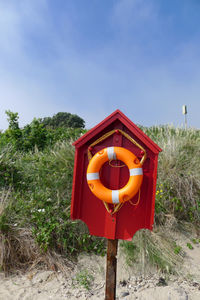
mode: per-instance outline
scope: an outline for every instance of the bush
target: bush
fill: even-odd
[[[51,118],[46,118],[43,120],[34,118],[32,122],[23,128],[19,128],[18,118],[19,119],[18,113],[14,113],[10,111],[6,111],[8,118],[9,128],[3,133],[0,132],[0,149],[9,145],[12,145],[14,151],[19,151],[24,152],[33,151],[36,149],[43,150],[50,146],[52,147],[57,141],[64,140],[77,139],[81,134],[85,132],[84,127],[84,121],[79,116],[68,113],[59,113]],[[53,122],[48,123],[48,120]],[[48,124],[53,124],[52,127]]]
[[[85,126],[85,121],[81,118],[78,115],[65,112],[60,112],[51,117],[47,117],[39,120],[46,127],[54,129],[59,128],[84,128]]]

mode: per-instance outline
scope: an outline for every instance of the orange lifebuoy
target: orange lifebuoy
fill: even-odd
[[[94,155],[90,161],[87,170],[87,182],[90,189],[95,196],[101,200],[105,202],[115,204],[119,203],[123,203],[130,200],[136,195],[139,190],[142,183],[143,177],[143,173],[142,166],[137,157],[133,153],[126,149],[121,147],[109,147],[103,149]],[[99,173],[101,168],[106,161],[114,160],[115,159],[120,160],[124,162],[127,166],[129,168],[129,172],[130,176],[127,184],[122,188],[118,190],[111,190],[106,187],[101,183]]]

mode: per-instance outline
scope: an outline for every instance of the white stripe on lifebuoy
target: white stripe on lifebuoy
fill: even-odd
[[[119,203],[119,190],[112,190],[112,203],[114,204]]]
[[[143,175],[143,171],[142,168],[132,168],[134,169],[129,169],[130,173],[130,177],[131,176]]]
[[[98,180],[99,178],[99,173],[98,172],[96,173],[87,173],[87,180]]]
[[[114,149],[114,147],[108,147],[107,150],[108,159],[111,160],[112,160],[116,159],[116,155]]]

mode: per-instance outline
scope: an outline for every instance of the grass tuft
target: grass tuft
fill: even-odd
[[[87,270],[82,270],[76,275],[74,285],[75,283],[75,282],[79,284],[81,286],[87,290],[90,290],[92,282],[94,279],[94,277],[90,274],[89,273]]]
[[[164,231],[160,228],[158,232],[151,232],[147,230],[141,230],[136,233],[132,241],[128,242],[124,240],[121,244],[121,247],[125,250],[126,260],[130,266],[134,266],[145,275],[146,271],[152,268],[160,270],[164,273],[175,274],[179,272],[180,266],[183,260],[183,255],[181,251],[175,251],[178,247],[173,239]]]

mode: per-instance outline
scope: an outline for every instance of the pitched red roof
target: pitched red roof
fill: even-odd
[[[121,121],[127,128],[137,136],[139,140],[140,140],[154,153],[158,153],[162,151],[162,149],[155,143],[137,126],[128,118],[118,109],[115,111],[102,121],[94,127],[87,132],[76,141],[72,144],[78,148],[80,147],[87,142],[92,138],[103,130],[117,119]]]

